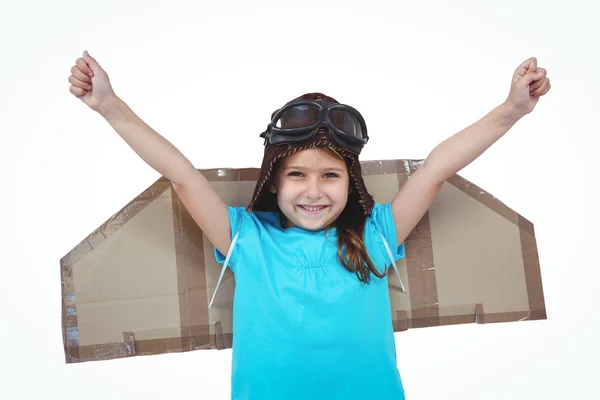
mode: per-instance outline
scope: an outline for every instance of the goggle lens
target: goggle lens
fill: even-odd
[[[284,129],[289,129],[307,127],[316,123],[319,116],[319,109],[310,103],[305,105],[298,105],[285,110],[274,124],[277,128]],[[335,127],[347,135],[359,139],[363,139],[363,133],[359,119],[351,111],[338,109],[339,110],[332,110],[330,116]]]

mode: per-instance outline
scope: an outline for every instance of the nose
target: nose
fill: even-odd
[[[318,178],[312,178],[308,180],[306,185],[307,185],[305,189],[305,194],[307,198],[312,199],[317,199],[321,198],[323,194],[321,186],[321,183]]]

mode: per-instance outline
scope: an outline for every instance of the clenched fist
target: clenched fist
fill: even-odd
[[[81,100],[93,110],[97,112],[106,101],[116,97],[107,74],[100,66],[95,59],[91,57],[87,51],[84,51],[83,57],[77,59],[75,64],[71,70],[71,74],[68,80],[71,85],[69,89],[71,93]]]
[[[537,60],[534,56],[525,61],[514,71],[509,94],[506,102],[517,115],[522,116],[532,112],[538,102],[540,97],[546,95],[550,89],[551,85],[545,69],[537,66]]]

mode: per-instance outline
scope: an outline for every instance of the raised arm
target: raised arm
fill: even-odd
[[[84,52],[83,57],[78,59],[72,69],[69,81],[71,83],[70,92],[81,100],[92,109],[100,114],[134,151],[139,156],[151,167],[171,181],[174,189],[190,214],[210,241],[221,253],[226,254],[230,244],[231,233],[226,205],[215,192],[204,177],[178,149],[139,118],[114,92],[107,74],[88,53]]]
[[[441,143],[432,150],[421,167],[415,172],[392,201],[392,211],[396,227],[398,246],[403,242],[424,215],[439,192],[444,182],[473,161],[498,140],[519,120],[525,115],[533,111],[540,97],[546,94],[550,88],[550,83],[543,68],[538,68],[536,58],[530,58],[521,64],[514,72],[509,96],[502,104],[494,109],[480,120]]]

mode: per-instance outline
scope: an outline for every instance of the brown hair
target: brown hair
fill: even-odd
[[[368,254],[364,241],[364,233],[367,217],[364,213],[356,187],[349,194],[347,203],[343,211],[327,230],[335,227],[337,231],[338,258],[342,265],[350,272],[355,272],[360,281],[370,283],[370,272],[374,273],[377,277],[382,278],[387,274],[387,269],[383,274],[378,271]],[[293,100],[323,100],[340,104],[334,99],[321,93],[308,93]],[[344,161],[349,171],[349,165],[352,161],[348,159],[331,147],[318,147],[318,149],[335,158],[338,158]],[[280,161],[279,159],[274,168],[276,177],[278,172]],[[350,183],[352,188],[352,179]],[[274,176],[270,177],[274,180]]]

